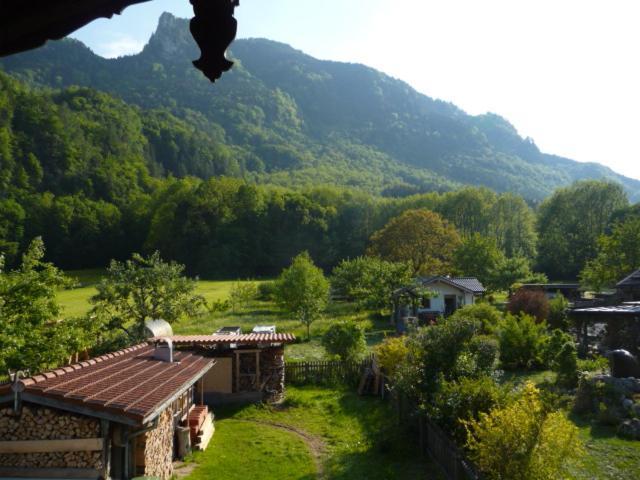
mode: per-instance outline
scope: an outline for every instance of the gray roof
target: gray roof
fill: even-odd
[[[629,315],[636,316],[640,315],[640,305],[636,302],[629,302],[624,304],[609,306],[605,306],[585,308],[573,309],[570,313],[590,315],[605,315],[609,314],[624,315]]]
[[[625,287],[640,286],[640,270],[637,270],[619,282],[616,286],[619,287]]]
[[[486,290],[480,281],[474,277],[453,277],[436,276],[432,277],[419,279],[423,286],[440,281],[470,292],[476,294],[483,294]]]

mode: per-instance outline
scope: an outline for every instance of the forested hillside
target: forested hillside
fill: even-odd
[[[113,60],[99,58],[79,42],[71,40],[50,43],[44,48],[1,60],[2,67],[30,83],[54,87],[85,86],[112,93],[130,104],[149,110],[153,118],[146,122],[154,173],[169,172],[177,176],[194,175],[204,178],[214,175],[242,176],[249,180],[292,187],[323,183],[359,187],[368,191],[391,196],[454,188],[464,184],[487,186],[499,192],[517,192],[529,200],[541,200],[558,187],[586,178],[605,178],[622,183],[633,199],[640,194],[640,182],[623,177],[600,165],[579,163],[540,152],[531,139],[522,139],[510,123],[497,115],[470,116],[451,104],[432,99],[413,90],[409,85],[364,66],[317,60],[286,45],[264,40],[237,40],[231,53],[238,61],[234,70],[213,87],[189,62],[199,54],[188,32],[187,21],[164,14],[154,35],[141,54]]]

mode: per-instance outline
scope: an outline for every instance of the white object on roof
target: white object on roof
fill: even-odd
[[[274,325],[257,325],[253,327],[252,333],[276,333],[276,326]]]

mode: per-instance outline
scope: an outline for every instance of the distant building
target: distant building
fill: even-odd
[[[617,293],[618,298],[623,301],[640,301],[640,270],[637,270],[622,280],[616,285]]]
[[[486,291],[481,282],[475,277],[456,277],[435,276],[424,278],[417,278],[414,284],[400,288],[393,293],[393,320],[398,331],[405,331],[409,322],[426,323],[434,320],[441,316],[446,316],[450,315],[463,306],[474,304]]]

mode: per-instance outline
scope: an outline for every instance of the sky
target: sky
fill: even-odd
[[[455,104],[470,114],[497,113],[510,121],[522,136],[532,137],[541,150],[577,160],[602,163],[627,176],[640,179],[640,63],[638,53],[640,46],[640,0],[241,0],[237,13],[240,38],[262,37],[287,43],[317,58],[362,63],[407,82],[420,92]],[[99,20],[72,34],[102,56],[112,57],[139,52],[154,30],[161,12],[167,11],[184,18],[193,16],[188,0],[155,0],[151,2],[130,7],[112,20]]]

